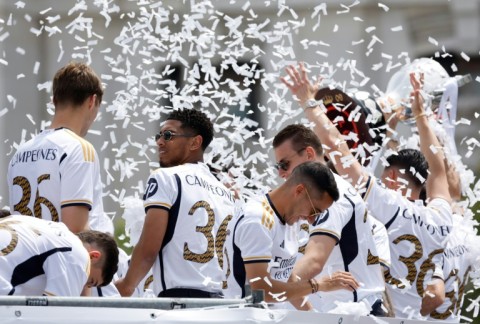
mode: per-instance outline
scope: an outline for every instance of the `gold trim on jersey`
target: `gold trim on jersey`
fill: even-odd
[[[367,179],[368,187],[366,189],[365,194],[363,196],[363,200],[366,201],[370,193],[376,179],[375,179],[371,176],[370,176],[368,181]]]
[[[262,202],[263,216],[262,214],[261,224],[265,226],[265,227],[270,230],[274,227],[275,222],[274,212],[267,200],[262,201]]]
[[[172,205],[171,205],[167,203],[159,202],[151,202],[153,203],[148,203],[144,204],[144,208],[146,208],[152,206],[162,206],[167,208],[170,209]]]
[[[387,262],[387,260],[380,258],[379,257],[379,262],[385,266],[389,268],[391,268],[391,263],[389,262]]]
[[[255,257],[246,257],[242,259],[245,261],[260,260],[264,260],[268,259],[269,260],[273,257],[271,256],[259,256]]]
[[[73,199],[74,200],[69,200],[61,201],[60,205],[62,206],[67,204],[78,203],[85,203],[90,205],[91,207],[93,204],[93,202],[89,200]]]
[[[311,236],[316,233],[325,233],[330,234],[336,237],[337,237],[338,240],[340,240],[341,236],[336,232],[330,230],[322,229],[317,229],[312,231],[311,230],[310,236]]]
[[[68,134],[79,141],[82,147],[84,159],[84,161],[89,162],[94,162],[95,160],[95,151],[92,144],[86,140],[79,136],[73,132],[67,129],[66,132]]]

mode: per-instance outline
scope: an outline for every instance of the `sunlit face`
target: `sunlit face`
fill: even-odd
[[[156,142],[158,147],[160,167],[171,167],[180,165],[186,163],[191,153],[190,149],[190,143],[194,135],[181,128],[182,124],[180,121],[174,120],[167,120],[161,128],[160,134],[165,134],[165,132],[170,132],[169,134],[174,135],[169,138],[165,136],[161,136]]]
[[[103,268],[98,265],[94,265],[92,264],[90,269],[90,273],[86,284],[84,285],[88,288],[102,286],[103,284],[103,273],[102,269]]]
[[[275,156],[277,168],[280,177],[287,179],[295,167],[302,163],[309,161],[305,147],[299,150],[295,150],[292,144],[291,140],[287,140],[274,149]]]
[[[308,221],[311,225],[314,222],[317,216],[327,210],[332,204],[333,200],[328,193],[324,192],[321,194],[315,194],[315,191],[309,190],[302,184],[300,184],[301,187],[295,193],[292,202],[289,206],[290,207],[284,215],[285,222],[290,225],[302,220]],[[311,191],[314,196],[309,195]]]

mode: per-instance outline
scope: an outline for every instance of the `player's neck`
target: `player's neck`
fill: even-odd
[[[193,163],[197,163],[202,162],[204,161],[203,157],[203,153],[199,152],[197,152],[197,153],[189,155],[182,164]]]
[[[76,134],[82,137],[84,136],[84,132],[82,122],[85,119],[81,116],[80,111],[76,111],[71,109],[65,110],[60,111],[56,111],[50,127],[53,129],[66,128],[72,131]]]

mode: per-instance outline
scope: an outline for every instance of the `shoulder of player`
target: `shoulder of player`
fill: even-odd
[[[65,146],[72,150],[78,150],[82,152],[85,161],[90,162],[95,161],[96,151],[92,144],[87,140],[79,136],[72,131],[67,129],[63,129],[52,134],[56,135],[58,136],[52,136],[51,140],[55,141],[57,145],[61,146]]]
[[[271,230],[275,228],[274,224],[278,221],[275,213],[266,200],[261,201],[253,199],[246,202],[243,207],[241,213],[244,217],[243,223],[257,223],[262,225],[269,230]]]
[[[360,194],[349,181],[338,175],[334,173],[333,173],[338,190],[341,197],[345,195],[352,197],[358,200],[358,199],[363,200]]]

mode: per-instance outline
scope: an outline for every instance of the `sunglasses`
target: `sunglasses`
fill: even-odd
[[[290,162],[289,160],[300,153],[301,152],[307,148],[302,148],[295,153],[288,157],[281,160],[274,165],[277,170],[279,170],[288,171],[288,170],[290,166]]]
[[[167,131],[157,133],[155,136],[155,141],[157,141],[161,138],[163,137],[165,141],[170,141],[175,137],[193,137],[197,135],[185,134],[177,134],[171,131],[167,130]]]

